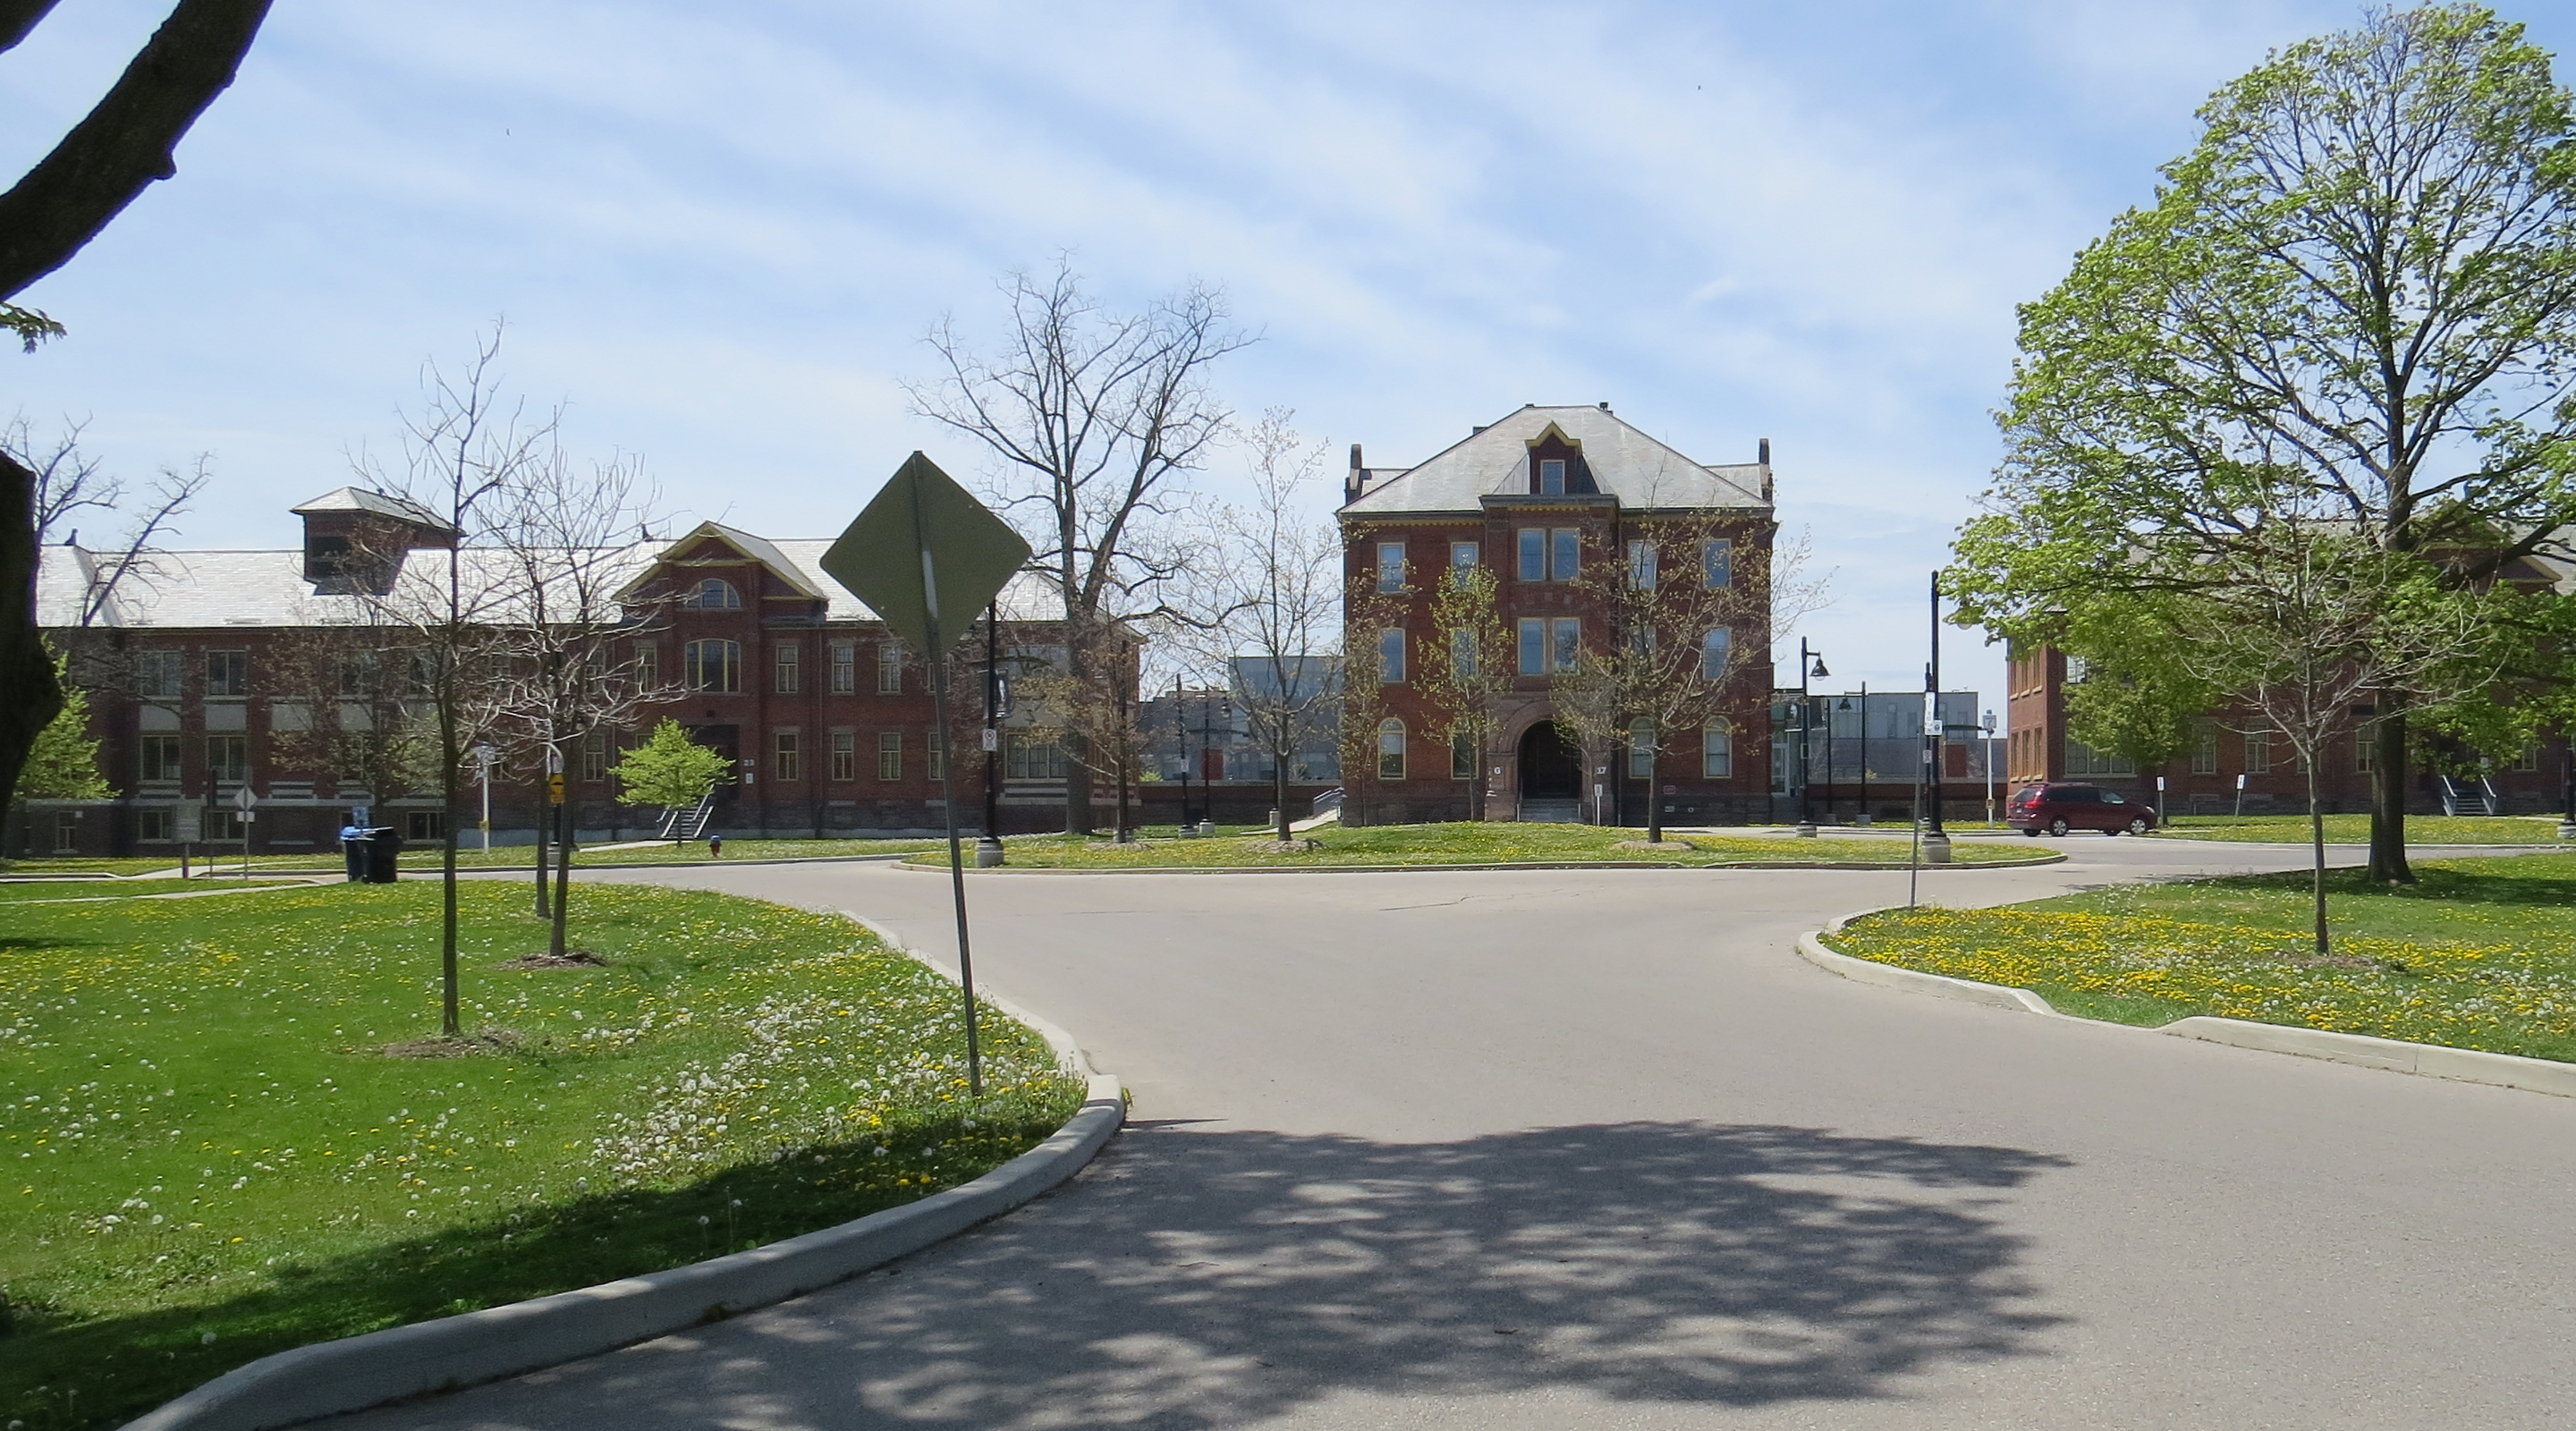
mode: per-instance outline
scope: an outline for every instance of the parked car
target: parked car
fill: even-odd
[[[2007,823],[2033,838],[2044,830],[2059,838],[2076,829],[2098,830],[2110,836],[2125,832],[2142,835],[2155,828],[2158,822],[2155,808],[2128,800],[2117,793],[2093,785],[2051,782],[2027,785],[2014,792],[2006,810]]]

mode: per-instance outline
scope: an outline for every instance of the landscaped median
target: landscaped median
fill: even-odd
[[[2416,887],[2372,887],[2357,870],[2330,875],[2334,941],[2328,957],[2315,952],[2306,872],[2133,886],[1997,909],[1888,910],[1852,920],[1824,941],[1836,953],[1928,973],[2035,991],[2060,1012],[2147,1026],[2203,1015],[2554,1060],[2576,1058],[2576,853],[2419,862]]]
[[[1024,869],[1302,869],[1488,866],[1599,866],[1648,868],[1906,866],[1911,858],[1910,841],[1877,837],[1714,836],[1669,834],[1662,846],[1648,847],[1640,830],[1586,825],[1491,822],[1319,828],[1282,850],[1267,834],[1196,839],[1144,838],[1122,844],[1103,838],[1015,838],[1008,843],[1008,866]],[[2058,856],[2009,844],[1961,841],[1953,848],[1953,864],[1993,866],[2046,862]],[[907,863],[945,865],[945,850],[915,855]]]
[[[728,896],[623,885],[584,888],[574,930],[586,961],[546,967],[543,929],[516,884],[463,886],[466,1042],[436,1040],[438,887],[327,885],[248,898],[12,905],[0,947],[0,1193],[0,1272],[9,1318],[0,1331],[0,1418],[39,1428],[111,1426],[231,1367],[296,1346],[671,1268],[903,1205],[981,1175],[1047,1138],[1083,1103],[1085,1088],[1035,1033],[988,1010],[983,1027],[986,1098],[968,1100],[956,986],[846,920]]]
[[[2558,843],[2559,816],[2470,816],[2409,815],[2404,826],[2409,845],[2548,845]],[[2311,820],[2304,813],[2242,816],[2179,816],[2149,837],[2227,842],[2306,844],[2312,840]],[[2369,838],[2370,814],[2327,814],[2324,835],[2329,843],[2366,843]]]

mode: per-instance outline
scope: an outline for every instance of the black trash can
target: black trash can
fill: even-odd
[[[398,857],[404,842],[399,830],[389,827],[377,827],[367,830],[365,876],[368,883],[395,883],[398,875]]]
[[[350,824],[339,831],[339,839],[343,849],[347,882],[361,882],[365,876],[366,855],[369,833],[367,829]]]

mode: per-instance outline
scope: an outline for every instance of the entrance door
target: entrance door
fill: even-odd
[[[1518,747],[1520,793],[1523,800],[1578,800],[1582,794],[1582,754],[1554,723],[1540,722],[1524,734]]]
[[[729,805],[736,796],[742,772],[739,727],[733,724],[711,724],[685,727],[693,742],[717,751],[726,757],[730,768],[728,776],[717,785],[715,792],[719,805]]]

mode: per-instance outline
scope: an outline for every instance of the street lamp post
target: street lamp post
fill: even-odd
[[[1944,799],[1942,760],[1948,730],[1939,710],[1940,653],[1940,602],[1937,570],[1930,577],[1930,659],[1926,669],[1926,694],[1927,740],[1924,753],[1928,824],[1924,833],[1935,862],[1946,862],[1950,842],[1943,824],[1942,804]]]
[[[1979,752],[1985,785],[1985,813],[1987,827],[1994,827],[1996,820],[1993,760],[1993,743],[1998,719],[1993,711],[1987,710],[1983,715],[1980,727],[1982,738]]]
[[[478,743],[470,749],[480,782],[481,796],[480,835],[482,849],[487,855],[491,848],[491,816],[490,785],[491,769],[497,758],[497,750],[487,743]]]
[[[1190,781],[1190,756],[1186,715],[1185,688],[1180,678],[1176,676],[1173,703],[1175,735],[1181,770],[1181,791],[1178,821],[1183,835],[1188,835],[1190,807],[1189,791]]]
[[[1830,676],[1820,653],[1801,638],[1799,666],[1801,679],[1798,730],[1798,757],[1799,821],[1795,832],[1798,837],[1813,838],[1818,834],[1812,811],[1811,788],[1811,759],[1813,708],[1810,679]]]
[[[999,668],[998,627],[998,598],[988,604],[986,652],[987,660],[984,684],[984,718],[978,740],[984,756],[984,831],[977,844],[976,859],[978,868],[1000,867],[1005,861],[1005,851],[999,837],[999,768],[1000,750],[999,721],[1007,715],[1005,690]]]

